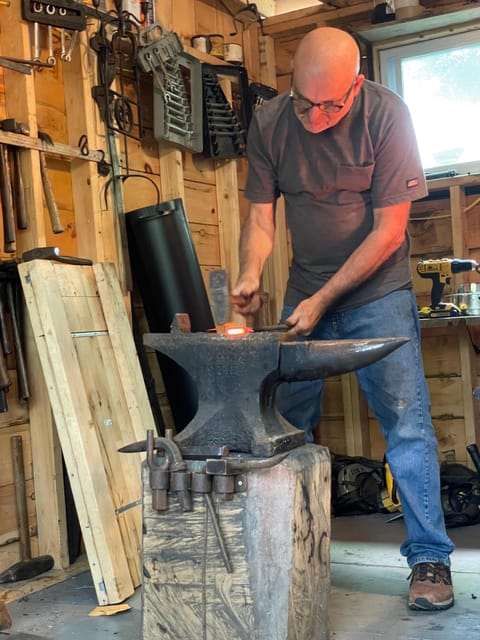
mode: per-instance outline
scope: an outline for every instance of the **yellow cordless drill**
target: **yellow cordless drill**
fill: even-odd
[[[454,259],[443,258],[441,259],[430,259],[420,261],[417,265],[417,272],[421,277],[432,279],[431,304],[429,307],[422,307],[419,311],[420,318],[431,317],[429,318],[456,316],[461,315],[461,311],[459,307],[452,303],[441,302],[441,297],[445,284],[450,284],[452,275],[463,272],[474,271],[479,272],[479,263],[474,260],[466,259]]]

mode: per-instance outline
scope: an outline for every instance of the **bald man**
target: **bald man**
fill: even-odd
[[[235,310],[244,315],[254,314],[261,307],[259,292],[262,269],[274,245],[276,200],[283,194],[293,253],[282,318],[290,327],[289,333],[299,339],[354,339],[405,336],[411,340],[385,359],[356,372],[360,387],[379,422],[386,440],[386,458],[398,486],[408,536],[400,548],[411,570],[408,606],[413,609],[434,610],[450,608],[454,602],[450,571],[450,555],[454,547],[446,532],[440,498],[438,446],[430,415],[430,401],[422,364],[417,307],[412,285],[407,227],[411,201],[428,195],[410,116],[404,101],[388,89],[366,79],[360,71],[359,46],[349,34],[336,28],[322,27],[309,32],[300,43],[293,59],[291,90],[272,99],[255,112],[248,135],[249,174],[245,193],[250,202],[249,215],[242,230],[240,246],[240,273],[231,295]],[[323,381],[282,384],[277,390],[276,403],[285,418],[305,432],[309,442],[320,419]]]

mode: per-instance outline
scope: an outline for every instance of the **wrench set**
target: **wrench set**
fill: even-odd
[[[206,64],[186,53],[177,34],[166,30],[161,23],[157,22],[140,32],[140,43],[138,61],[143,71],[152,74],[154,86],[154,133],[156,139],[165,139],[193,152],[200,152],[205,156],[217,158],[235,158],[245,154],[247,128],[249,121],[248,82],[246,70],[242,67]],[[220,73],[231,80],[232,107],[223,92],[219,80]]]
[[[22,17],[33,24],[33,56],[31,61],[34,65],[54,67],[56,63],[56,58],[54,50],[54,26],[60,31],[59,37],[61,50],[60,59],[66,62],[70,62],[73,49],[76,43],[78,32],[86,29],[86,18],[83,5],[72,0],[53,0],[49,2],[42,2],[30,0],[22,0]],[[42,63],[40,57],[41,41],[40,25],[46,26],[48,52],[46,62]]]
[[[82,4],[73,0],[51,0],[48,2],[44,2],[29,0],[22,0],[22,16],[24,20],[36,23],[53,26],[74,31],[83,31],[86,27],[86,18],[84,8]]]
[[[251,114],[250,105],[247,99],[248,95],[248,83],[246,71],[243,67],[233,67],[221,65],[213,65],[202,63],[204,118],[203,122],[204,134],[204,145],[203,154],[211,157],[225,159],[239,157],[245,155],[246,149],[246,135]],[[231,97],[232,107],[223,90],[219,80],[222,75],[230,78]]]
[[[167,140],[194,152],[201,152],[203,147],[202,126],[202,78],[200,61],[183,51],[183,46],[176,33],[167,31],[162,24],[157,22],[143,30],[139,33],[140,45],[137,59],[143,71],[152,73],[154,86],[154,138]]]

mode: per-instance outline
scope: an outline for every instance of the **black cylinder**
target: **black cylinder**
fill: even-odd
[[[181,198],[168,201],[126,213],[126,224],[130,259],[135,283],[142,300],[150,333],[169,333],[176,313],[188,313],[192,332],[201,332],[215,329],[215,325],[200,267]],[[169,358],[157,352],[158,359],[176,428],[180,430],[190,422],[196,412],[198,403],[195,385],[185,370]]]

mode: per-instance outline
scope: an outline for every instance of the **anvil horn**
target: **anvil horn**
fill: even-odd
[[[386,356],[399,347],[408,342],[408,338],[386,338],[355,340],[288,342],[282,343],[280,350],[280,361],[278,369],[279,382],[321,379],[353,371],[368,365]]]

